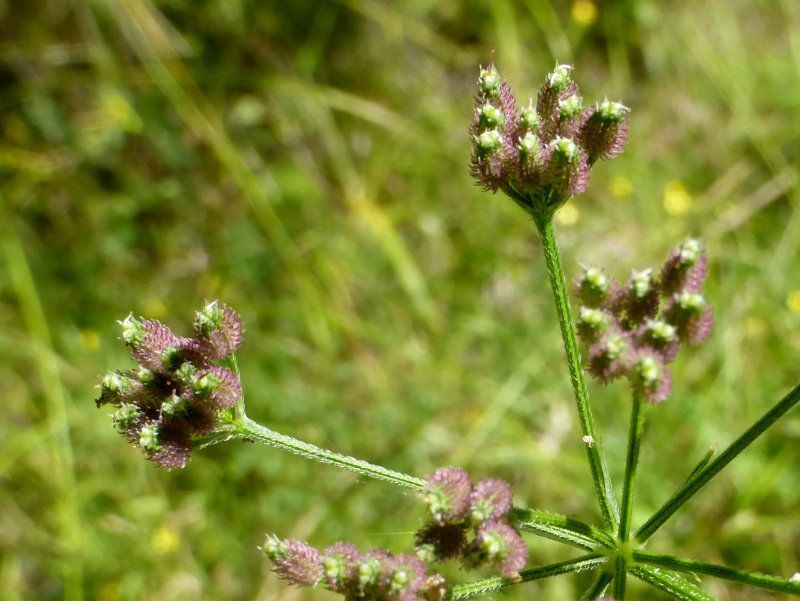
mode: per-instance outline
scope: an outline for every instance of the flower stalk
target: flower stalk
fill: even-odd
[[[591,441],[584,444],[589,463],[595,491],[599,504],[604,525],[607,530],[614,530],[618,520],[619,511],[611,483],[607,465],[603,454],[602,443],[596,432],[592,411],[589,403],[587,386],[573,318],[567,291],[563,267],[557,242],[552,214],[534,218],[541,240],[550,282],[555,302],[561,333],[567,359],[567,364],[578,412],[578,417],[584,441]]]

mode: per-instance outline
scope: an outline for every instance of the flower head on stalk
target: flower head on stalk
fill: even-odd
[[[138,365],[137,369],[112,372],[102,378],[97,406],[108,404],[118,407],[113,418],[114,427],[131,443],[141,448],[146,457],[161,467],[169,469],[185,467],[191,454],[193,438],[213,433],[219,422],[219,410],[234,406],[243,397],[239,377],[232,371],[215,363],[226,358],[241,346],[242,330],[240,318],[232,308],[213,301],[197,313],[194,326],[196,336],[189,338],[178,337],[165,325],[157,321],[129,316],[121,322],[122,337]]]
[[[584,191],[587,185],[591,166],[599,159],[609,159],[621,153],[627,140],[627,116],[629,109],[620,103],[606,100],[593,106],[585,106],[577,85],[572,79],[572,66],[559,64],[547,76],[536,97],[521,109],[517,108],[513,92],[491,61],[487,67],[480,69],[475,113],[470,130],[472,141],[471,174],[479,185],[494,192],[500,189],[533,214],[552,213],[568,199]]]
[[[585,267],[575,283],[576,293],[582,304],[579,310],[576,329],[588,350],[588,370],[592,376],[604,383],[619,377],[626,377],[636,393],[651,403],[659,403],[667,398],[671,390],[671,375],[666,366],[675,359],[681,344],[698,345],[709,337],[713,324],[713,311],[701,292],[707,272],[707,257],[699,240],[690,239],[672,250],[659,270],[650,269],[634,270],[624,287],[599,268]]]

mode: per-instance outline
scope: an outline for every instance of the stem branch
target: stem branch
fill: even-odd
[[[800,400],[800,384],[792,390],[761,418],[735,441],[720,455],[688,480],[636,533],[636,538],[641,542],[648,540],[669,518],[718,473],[739,454],[743,451]]]
[[[635,561],[654,566],[662,567],[673,570],[684,572],[705,574],[773,591],[790,594],[796,596],[800,596],[800,582],[778,577],[701,562],[693,560],[681,559],[666,555],[662,555],[636,551],[633,555]]]

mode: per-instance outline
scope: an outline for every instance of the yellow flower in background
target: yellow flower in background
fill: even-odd
[[[176,551],[179,545],[179,536],[177,532],[173,527],[161,526],[153,531],[151,538],[151,545],[154,551],[160,554],[167,554]]]
[[[572,4],[571,13],[571,17],[577,24],[585,27],[590,25],[596,21],[598,10],[596,5],[590,0],[577,0]]]
[[[787,296],[786,304],[789,310],[794,313],[800,313],[800,290],[794,290]]]
[[[562,225],[568,226],[577,223],[580,217],[580,213],[578,208],[576,208],[574,204],[566,204],[556,213],[555,218],[556,222]]]
[[[608,189],[614,198],[623,199],[630,197],[633,191],[633,183],[627,176],[614,176],[609,183]]]
[[[664,207],[667,213],[674,216],[680,216],[686,214],[690,209],[693,201],[692,197],[681,181],[673,180],[667,183],[664,188],[664,194],[663,201]]]
[[[79,343],[81,348],[86,351],[93,352],[98,350],[100,346],[100,338],[97,332],[92,329],[85,329],[80,331],[79,336]]]

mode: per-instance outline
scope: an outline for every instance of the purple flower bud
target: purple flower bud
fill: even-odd
[[[431,522],[418,531],[415,536],[415,541],[418,548],[423,548],[423,554],[432,550],[435,560],[445,560],[458,557],[466,544],[466,534],[464,524],[441,524],[437,522]]]
[[[345,542],[338,542],[324,550],[321,560],[324,568],[324,577],[327,587],[331,590],[338,593],[344,593],[352,586],[356,579],[361,558],[361,553],[355,545]]]
[[[519,571],[527,564],[528,554],[527,547],[518,533],[509,525],[499,521],[488,521],[478,531],[469,551],[467,560],[468,564],[477,565],[484,563],[490,563],[499,566],[503,577],[513,580],[520,580]]]
[[[294,584],[310,586],[314,586],[321,580],[323,573],[323,566],[318,551],[305,543],[295,540],[282,540],[272,535],[268,535],[262,550],[273,563],[273,569],[280,578]]]
[[[629,370],[631,363],[631,342],[627,335],[615,328],[609,328],[606,334],[596,343],[589,348],[588,372],[595,378],[604,383],[625,375]]]
[[[417,593],[422,587],[426,580],[427,572],[425,564],[416,556],[404,554],[393,557],[387,562],[387,595],[389,599],[397,599],[401,601],[416,601]]]
[[[584,191],[588,183],[589,170],[584,151],[570,138],[557,137],[550,143],[551,155],[545,173],[545,180],[559,195],[564,200]]]
[[[670,252],[662,268],[660,278],[664,295],[669,296],[683,290],[691,292],[700,292],[707,273],[707,264],[708,260],[700,242],[695,239],[689,239]]]
[[[664,315],[668,322],[674,325],[680,339],[692,345],[697,345],[705,341],[710,334],[713,327],[713,310],[700,293],[684,291],[673,296],[664,309]]]
[[[637,330],[637,342],[639,346],[649,347],[658,353],[661,357],[664,363],[670,363],[675,359],[680,345],[676,328],[672,325],[660,319],[657,320],[647,319],[643,325]]]
[[[463,521],[467,516],[469,509],[471,488],[472,488],[469,476],[463,469],[455,467],[446,467],[438,469],[426,479],[426,484],[422,494],[424,502],[428,505],[430,511],[435,520],[440,523],[450,523]]]
[[[223,408],[231,407],[242,398],[242,388],[239,378],[229,369],[216,366],[209,366],[199,375],[193,384],[193,391],[199,398],[209,400],[214,407]]]
[[[659,355],[643,349],[635,360],[631,376],[631,382],[635,393],[640,395],[651,404],[656,404],[665,400],[671,392],[671,376]]]
[[[205,355],[212,360],[222,359],[237,351],[241,346],[243,339],[243,330],[240,317],[236,311],[226,305],[221,305],[215,300],[205,306],[196,316],[194,327],[196,335]]]
[[[590,308],[599,308],[607,305],[616,281],[611,278],[601,269],[593,267],[584,267],[580,275],[576,278],[575,285],[576,293],[582,304]]]
[[[654,317],[658,311],[660,298],[658,285],[651,269],[645,269],[640,271],[634,270],[627,284],[622,303],[622,307],[626,315],[626,327],[633,329],[643,323],[645,319]]]
[[[429,601],[441,601],[447,593],[448,587],[446,579],[441,574],[431,574],[425,581],[419,592],[423,598]]]
[[[622,152],[627,141],[628,133],[628,128],[625,116],[630,110],[620,103],[607,101],[598,104],[591,112],[585,115],[579,138],[581,144],[586,152],[587,160],[590,165],[599,159],[610,159]]]
[[[477,525],[489,520],[496,520],[504,517],[511,508],[513,491],[511,486],[508,482],[498,479],[486,479],[477,484],[471,494],[470,503],[471,503],[470,514],[471,521]]]
[[[604,332],[606,332],[612,322],[612,316],[604,310],[581,306],[579,310],[577,322],[577,331],[580,338],[585,344],[590,345],[596,343]]]

